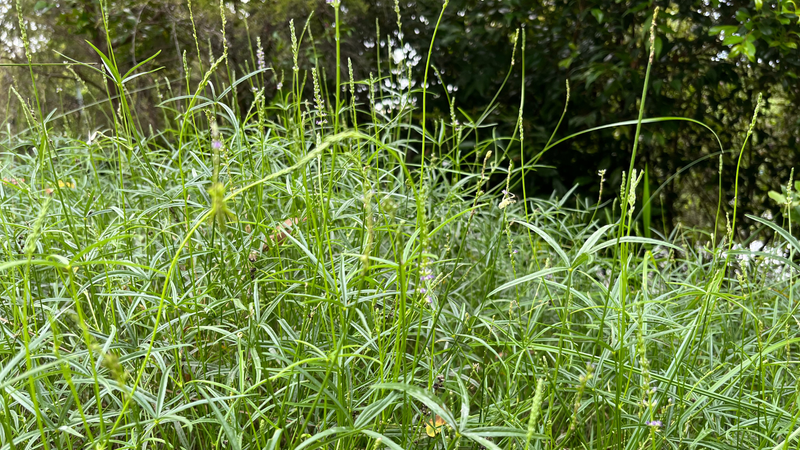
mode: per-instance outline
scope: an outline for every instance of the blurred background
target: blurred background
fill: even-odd
[[[462,118],[477,119],[498,94],[496,104],[484,121],[510,136],[518,116],[523,83],[521,52],[511,53],[518,28],[525,38],[523,134],[526,159],[540,152],[555,128],[565,105],[565,79],[572,88],[567,112],[556,138],[596,126],[636,119],[647,60],[649,26],[654,6],[661,6],[654,64],[644,117],[683,116],[705,123],[718,135],[725,153],[721,184],[719,178],[719,143],[708,129],[686,122],[667,122],[645,125],[636,167],[649,169],[650,193],[669,180],[657,194],[653,206],[653,226],[667,231],[678,224],[710,230],[725,228],[724,215],[714,224],[719,190],[732,201],[736,161],[760,92],[766,104],[753,136],[743,151],[739,182],[739,232],[748,235],[746,213],[780,216],[780,207],[768,194],[786,184],[797,162],[800,119],[796,106],[800,87],[799,17],[794,1],[727,1],[705,0],[668,2],[603,0],[449,0],[433,45],[427,118],[431,121],[450,118],[450,98]],[[162,68],[127,84],[144,131],[151,125],[156,129],[164,112],[157,108],[159,100],[186,93],[187,78],[194,87],[211,60],[222,54],[221,3],[207,0],[180,1],[106,0],[112,52],[123,71],[160,52],[147,69]],[[0,0],[0,132],[12,134],[24,129],[12,85],[25,98],[32,98],[28,69],[20,35],[17,7],[28,24],[34,63],[101,62],[91,45],[105,53],[109,51],[98,0],[19,1]],[[289,19],[294,19],[298,33],[308,24],[299,62],[302,71],[318,66],[331,87],[335,78],[334,10],[322,0],[235,0],[222,2],[229,55],[229,78],[238,78],[258,67],[258,39],[263,47],[266,66],[276,68],[267,75],[267,98],[274,97],[283,78],[291,79],[292,61]],[[414,87],[420,86],[431,38],[443,5],[441,0],[343,0],[341,14],[342,79],[349,79],[346,61],[351,58],[356,79],[380,78],[403,60],[414,69],[404,79]],[[590,133],[550,150],[539,162],[549,167],[528,174],[526,195],[563,194],[577,184],[576,193],[596,200],[600,181],[598,170],[606,169],[607,189],[618,189],[622,170],[627,170],[634,129],[630,125]],[[111,110],[101,106],[114,88],[89,66],[75,65],[33,66],[45,111],[74,111],[67,117],[76,133],[91,134],[91,128],[106,125]],[[246,111],[253,95],[243,83],[236,92],[241,111]],[[406,87],[385,83],[380,88],[388,92]],[[228,86],[230,81],[218,76],[212,82]],[[520,149],[509,149],[518,161]],[[81,106],[102,104],[81,112]],[[732,202],[722,207],[732,214]]]

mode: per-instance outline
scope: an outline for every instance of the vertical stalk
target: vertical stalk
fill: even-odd
[[[421,159],[421,169],[419,189],[421,190],[424,182],[425,156],[426,128],[426,111],[427,87],[428,73],[436,35],[444,14],[450,0],[445,0],[433,32],[426,61],[422,87],[422,99],[423,103],[422,110],[422,134],[421,151],[420,155]]]
[[[620,338],[625,335],[626,321],[625,307],[626,295],[628,287],[627,279],[628,275],[628,246],[624,243],[620,243],[620,239],[630,231],[630,223],[627,223],[628,228],[626,232],[626,218],[628,214],[629,199],[631,194],[630,190],[634,182],[633,168],[634,168],[645,107],[648,85],[655,54],[655,42],[656,22],[659,8],[656,7],[653,14],[650,33],[650,51],[640,103],[639,111],[628,173],[624,187],[622,202],[620,206],[621,210],[620,222],[617,234],[617,244],[619,248],[619,262],[620,266],[619,285],[619,310],[618,331]],[[615,404],[620,405],[623,386],[625,382],[623,367],[627,358],[624,345],[621,339],[616,354],[616,381]],[[622,447],[622,421],[619,410],[615,408],[615,418],[617,444]]]

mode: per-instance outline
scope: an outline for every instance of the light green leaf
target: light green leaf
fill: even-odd
[[[744,39],[742,36],[736,35],[729,35],[723,40],[722,44],[725,45],[732,45],[741,43]]]
[[[769,191],[768,196],[780,205],[785,205],[786,203],[786,197],[783,195],[775,191]]]
[[[755,59],[756,50],[753,43],[747,40],[743,43],[744,49],[744,51],[746,55],[751,62],[756,60]]]
[[[370,387],[373,389],[390,389],[402,391],[421,402],[434,413],[446,421],[447,424],[454,428],[458,428],[454,417],[443,403],[438,399],[422,389],[418,387],[409,385],[404,383],[378,383]]]
[[[709,29],[708,34],[711,35],[717,35],[723,32],[727,35],[734,33],[738,30],[739,26],[714,26]]]
[[[535,232],[537,234],[551,246],[561,258],[565,265],[570,265],[569,259],[567,255],[554,239],[545,232],[539,228],[533,225],[529,224],[525,222],[517,221],[513,221],[516,223],[524,226]]]
[[[531,274],[526,275],[506,283],[495,289],[487,295],[490,297],[501,291],[517,285],[548,275],[569,270],[565,267],[555,267],[541,270]]]

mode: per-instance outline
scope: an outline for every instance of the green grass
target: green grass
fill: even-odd
[[[794,253],[800,246],[789,230],[755,217],[778,235],[772,254],[741,249],[731,238],[678,227],[668,235],[642,230],[636,214],[649,199],[636,199],[636,180],[630,176],[621,194],[606,186],[600,199],[513,197],[548,149],[569,138],[556,141],[514,167],[508,161],[520,149],[519,136],[498,137],[484,117],[420,122],[421,110],[375,82],[352,80],[373,94],[356,102],[349,79],[305,96],[305,86],[317,84],[310,71],[296,70],[271,105],[258,98],[249,111],[239,111],[223,55],[209,70],[172,85],[174,96],[158,104],[162,127],[149,130],[132,93],[88,107],[80,120],[60,112],[47,116],[35,101],[19,103],[18,129],[2,135],[0,306],[0,441],[3,449],[291,449],[464,448],[537,449],[798,448],[798,327]],[[258,93],[269,70],[251,71],[238,81]],[[113,86],[121,90],[127,83],[110,54],[106,60]],[[400,106],[388,114],[372,105],[391,96]],[[620,126],[659,122],[641,117]],[[424,146],[426,158],[413,157]]]

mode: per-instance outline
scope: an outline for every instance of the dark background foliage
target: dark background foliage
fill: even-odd
[[[787,182],[791,168],[796,166],[800,117],[797,113],[800,27],[793,1],[749,2],[696,0],[671,2],[592,0],[541,1],[523,0],[451,0],[445,9],[430,59],[462,113],[476,118],[501,90],[489,120],[510,135],[518,115],[523,86],[521,77],[522,53],[516,51],[514,69],[503,89],[499,90],[511,65],[515,31],[521,28],[525,38],[523,127],[527,159],[539,152],[551,135],[565,105],[565,79],[572,89],[566,119],[557,133],[558,137],[589,128],[636,118],[649,48],[647,33],[655,5],[660,6],[656,52],[645,117],[682,116],[706,123],[718,134],[725,152],[721,186],[728,201],[733,198],[736,158],[754,111],[758,92],[765,95],[764,115],[743,154],[739,182],[739,223],[747,227],[743,213],[779,213],[766,193]],[[153,96],[185,91],[184,51],[192,80],[199,78],[212,57],[222,54],[220,3],[208,0],[196,0],[190,5],[182,1],[107,0],[110,40],[119,65],[128,69],[160,50],[154,64],[164,69],[136,80],[135,96],[142,123],[158,121],[159,113],[152,109]],[[677,223],[713,228],[718,194],[719,144],[707,129],[681,121],[645,125],[636,167],[648,167],[652,191],[669,180],[654,201],[656,225],[669,229]],[[330,87],[335,76],[333,10],[320,0],[236,0],[224,2],[231,77],[238,77],[256,67],[256,36],[261,39],[268,65],[277,70],[267,77],[274,87],[284,76],[290,77],[292,65],[288,21],[293,18],[299,33],[307,19],[310,28],[301,53],[301,69],[321,65]],[[429,44],[443,4],[438,0],[399,1],[403,34],[399,34],[394,0],[344,0],[342,10],[342,61],[352,60],[358,80],[390,70],[396,59],[389,56],[389,45],[416,67],[411,76],[412,85],[420,86]],[[545,195],[579,185],[578,192],[595,198],[599,185],[598,169],[606,169],[611,188],[616,188],[629,161],[633,127],[617,127],[586,135],[550,150],[539,162],[549,167],[528,174],[527,195]],[[97,0],[21,2],[22,12],[29,24],[36,62],[100,61],[89,43],[106,53],[109,49]],[[43,66],[35,68],[48,109],[69,110],[114,92],[94,70],[73,66],[82,83],[66,68]],[[1,64],[26,62],[19,40],[17,12],[10,4],[0,6]],[[449,118],[450,104],[438,77],[431,76],[428,118]],[[10,84],[23,92],[26,67],[5,66],[0,75],[6,93]],[[238,95],[240,107],[246,108],[252,94],[242,87]],[[12,104],[2,112],[9,127],[14,124],[15,110]],[[508,150],[519,161],[519,147]],[[193,16],[199,41],[192,37]],[[347,80],[347,65],[340,68]],[[215,78],[219,86],[229,81]]]

